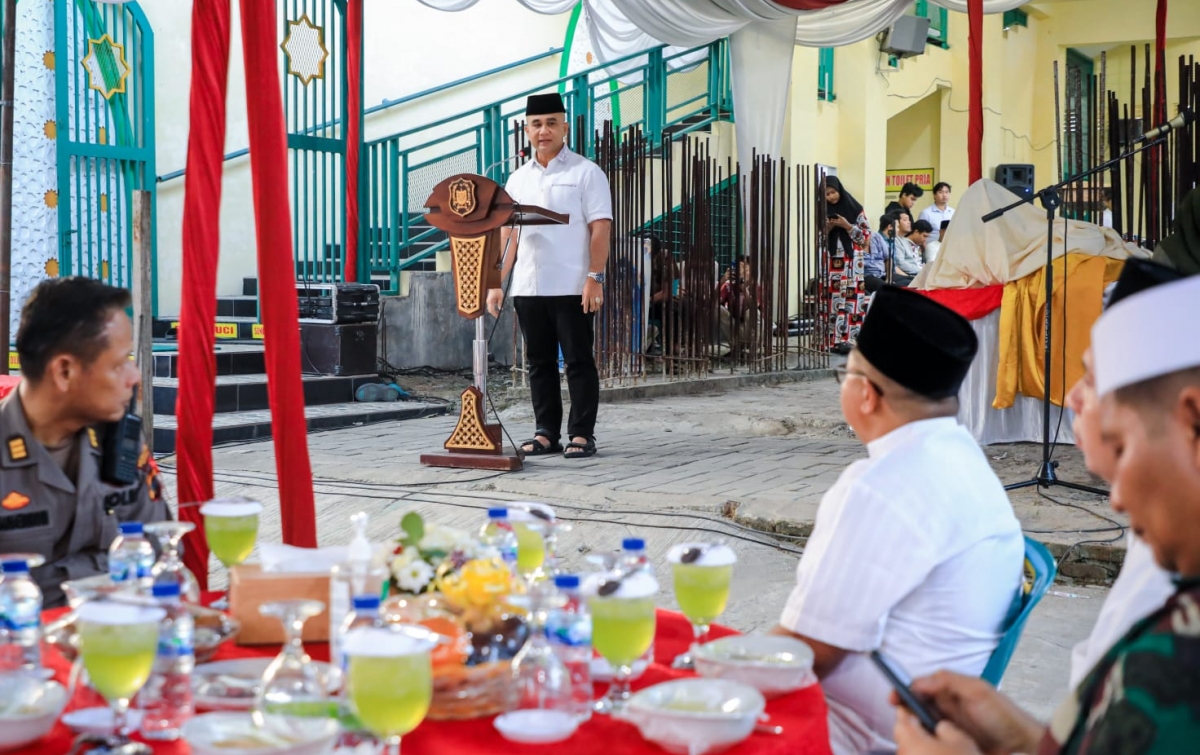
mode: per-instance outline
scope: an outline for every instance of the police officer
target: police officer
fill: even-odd
[[[132,323],[125,311],[131,304],[129,292],[91,279],[74,277],[47,280],[35,288],[23,309],[16,344],[23,381],[0,404],[0,553],[22,552],[42,554],[47,562],[32,573],[43,591],[47,608],[63,604],[62,582],[107,572],[107,551],[122,521],[158,521],[170,518],[148,451],[143,448],[134,485],[112,487],[100,479],[104,425],[122,418],[141,379],[133,355]]]

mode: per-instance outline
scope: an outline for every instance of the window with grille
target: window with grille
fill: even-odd
[[[948,11],[944,8],[937,6],[931,6],[928,0],[916,0],[912,10],[913,15],[930,19],[927,43],[948,49]]]
[[[834,48],[821,48],[819,52],[818,75],[818,99],[833,102],[836,98],[834,90]]]

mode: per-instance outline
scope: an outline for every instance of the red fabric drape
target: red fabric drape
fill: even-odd
[[[214,0],[193,5],[189,140],[184,205],[182,249],[183,260],[182,301],[179,323],[179,397],[177,404],[178,499],[180,520],[196,522],[198,528],[186,538],[184,560],[204,589],[207,585],[208,548],[197,506],[186,506],[213,498],[212,430],[216,373],[215,357],[216,279],[219,250],[219,219],[222,167],[226,122],[226,102],[230,41],[230,0]]]
[[[346,78],[347,84],[345,130],[346,145],[345,168],[346,195],[345,199],[346,235],[345,243],[344,280],[351,283],[357,280],[359,222],[359,182],[360,144],[359,139],[362,108],[361,93],[363,0],[348,0],[346,14]]]
[[[917,290],[922,294],[944,305],[969,320],[981,319],[1001,307],[1004,289],[1002,284],[980,288],[964,289],[939,289]]]
[[[248,125],[255,217],[260,299],[264,332],[265,357],[282,520],[283,542],[302,547],[316,547],[315,511],[301,375],[297,301],[289,207],[286,131],[279,73],[276,3],[259,0],[241,0],[243,50],[245,63]]]
[[[969,185],[983,178],[982,163],[982,150],[984,130],[983,105],[983,0],[968,0],[969,32],[969,96],[968,147],[968,167]]]

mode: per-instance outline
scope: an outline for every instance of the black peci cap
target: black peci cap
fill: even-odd
[[[527,100],[526,116],[533,116],[566,113],[566,108],[564,102],[560,94],[555,93],[551,94],[540,94],[530,95]]]
[[[1106,303],[1106,307],[1110,307],[1125,298],[1158,285],[1178,280],[1186,276],[1174,269],[1148,260],[1136,258],[1131,258],[1126,260],[1121,273]]]
[[[909,390],[930,399],[944,399],[957,394],[978,349],[978,339],[970,323],[952,310],[913,290],[889,285],[883,287],[875,294],[858,336],[857,351],[872,365],[887,377]]]

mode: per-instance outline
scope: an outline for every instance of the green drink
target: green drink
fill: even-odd
[[[520,574],[528,577],[535,574],[543,565],[546,554],[545,542],[541,533],[537,528],[525,523],[518,522],[513,525],[518,544],[517,567]]]
[[[647,651],[653,640],[656,626],[655,603],[653,597],[637,598],[611,598],[595,597],[588,602],[592,615],[592,640],[595,650],[614,666],[629,666]]]
[[[227,567],[243,563],[249,556],[255,546],[258,528],[258,516],[218,517],[209,516],[205,520],[205,532],[211,551]]]
[[[199,510],[203,517],[206,537],[212,553],[227,567],[238,565],[244,562],[252,552],[257,539],[259,518],[262,508],[261,504],[247,499],[220,499],[205,503]]]
[[[80,620],[79,629],[80,652],[93,687],[108,701],[133,698],[149,678],[156,655],[159,635],[158,623],[112,624]]]
[[[432,668],[431,653],[439,637],[420,626],[393,624],[382,627],[364,627],[351,630],[344,638],[343,651],[347,660],[346,684],[348,699],[354,714],[362,726],[384,742],[388,755],[398,755],[401,737],[416,728],[424,718],[432,702]]]
[[[348,672],[350,700],[362,725],[381,737],[407,734],[417,727],[424,718],[430,706],[432,697],[432,668],[430,654],[426,653],[385,658],[363,656],[350,658]]]
[[[700,566],[676,563],[672,567],[676,597],[682,611],[692,624],[705,626],[713,623],[724,611],[728,600],[733,569],[732,565],[716,566]]]

